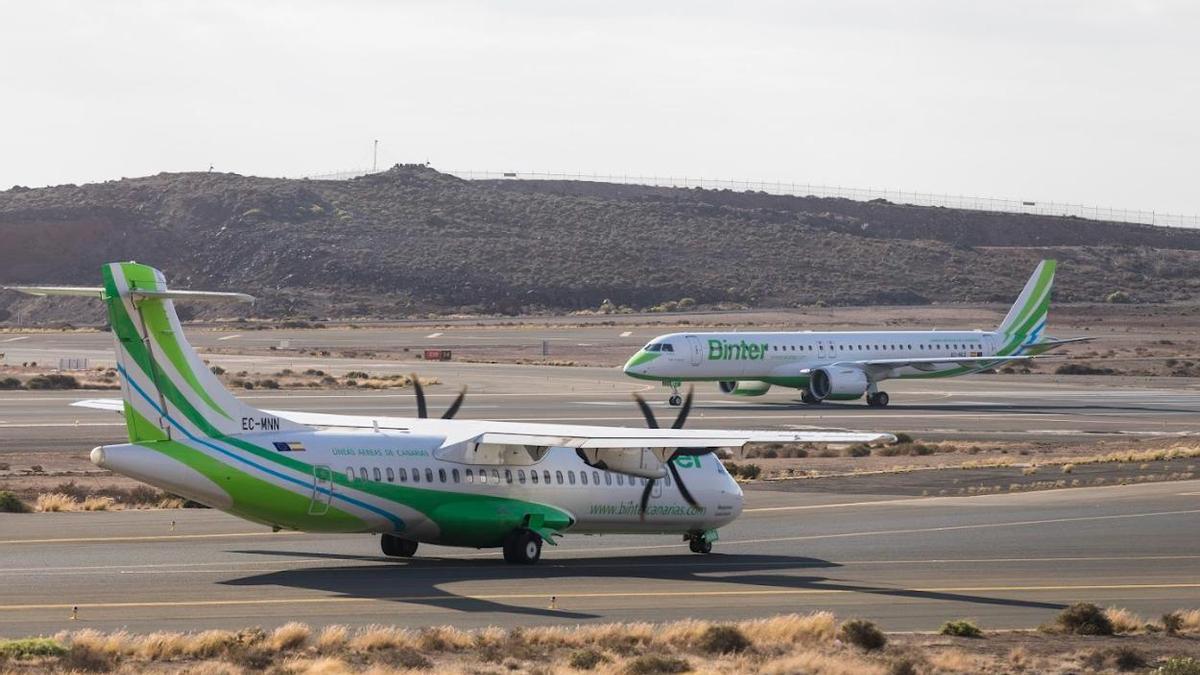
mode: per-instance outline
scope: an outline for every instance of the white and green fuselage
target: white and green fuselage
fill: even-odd
[[[742,511],[742,492],[711,450],[717,447],[738,447],[749,441],[858,442],[884,439],[878,434],[620,428],[421,418],[379,418],[263,410],[250,407],[225,389],[185,339],[172,301],[249,298],[232,294],[169,290],[159,270],[134,263],[105,264],[103,288],[23,287],[16,290],[39,295],[98,295],[104,299],[115,340],[123,399],[83,401],[75,405],[117,411],[125,417],[130,442],[96,448],[90,457],[96,464],[207,505],[269,526],[307,531],[383,533],[405,541],[476,547],[505,546],[508,559],[511,540],[531,547],[522,561],[536,560],[540,544],[564,533],[680,533],[710,546],[716,529],[734,520]],[[678,484],[683,481],[692,500],[686,499]]]
[[[1015,304],[997,330],[732,332],[675,333],[659,336],[633,355],[624,366],[624,372],[631,377],[674,384],[691,381],[717,381],[725,394],[756,396],[767,392],[772,385],[804,390],[806,401],[855,399],[877,393],[877,383],[890,379],[937,378],[971,374],[1036,355],[1069,341],[1043,340],[1055,267],[1049,259],[1038,266]]]

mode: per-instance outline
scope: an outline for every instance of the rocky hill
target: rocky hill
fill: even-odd
[[[1054,256],[1062,262],[1055,300],[1095,302],[1121,290],[1136,302],[1195,302],[1200,296],[1200,232],[1128,224],[754,193],[554,181],[465,181],[422,166],[398,166],[386,172],[347,181],[287,180],[214,173],[166,174],[94,184],[0,191],[0,283],[96,284],[101,262],[134,259],[161,267],[176,287],[246,291],[261,297],[255,306],[237,310],[260,316],[396,317],[429,312],[523,313],[597,308],[605,301],[642,310],[689,297],[698,305],[790,306],[812,304],[914,304],[961,301],[1011,301],[1040,257]],[[28,318],[57,321],[77,316],[81,306],[0,295],[0,320],[9,319],[18,302]],[[226,307],[205,310],[227,315],[235,310]]]

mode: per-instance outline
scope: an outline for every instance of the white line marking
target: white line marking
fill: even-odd
[[[444,334],[441,332],[435,332],[424,336],[427,338],[436,338],[441,336]]]
[[[9,343],[28,339],[30,336],[19,336],[11,338],[3,341]]]
[[[632,335],[632,331],[625,331],[621,333],[620,333],[619,337],[628,337]]]
[[[224,341],[234,339],[242,336],[240,335],[242,334],[232,334],[234,335],[225,336],[218,338],[218,341]]]

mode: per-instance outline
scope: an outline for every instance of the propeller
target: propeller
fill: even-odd
[[[421,384],[417,375],[414,373],[410,375],[417,401],[417,418],[428,418],[428,411],[425,395]],[[456,415],[464,400],[467,389],[464,385],[458,395],[446,411],[441,416],[442,419],[451,419]]]
[[[666,464],[680,491],[681,495],[689,505],[696,509],[702,508],[687,488],[678,471],[673,461],[675,457],[682,455],[696,455],[710,453],[711,449],[696,450],[677,450],[667,459]],[[672,429],[681,429],[684,425],[689,414],[693,401],[693,388],[689,387],[680,411],[671,426]],[[655,429],[660,428],[656,417],[652,409],[640,395],[635,392],[634,397],[646,421],[648,428]],[[656,479],[649,478],[640,498],[640,513],[643,520]]]

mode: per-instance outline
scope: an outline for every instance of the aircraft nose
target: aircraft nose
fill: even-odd
[[[630,375],[645,375],[649,373],[650,369],[649,365],[660,354],[652,352],[647,352],[643,350],[636,353],[627,361],[623,368],[624,373]]]

